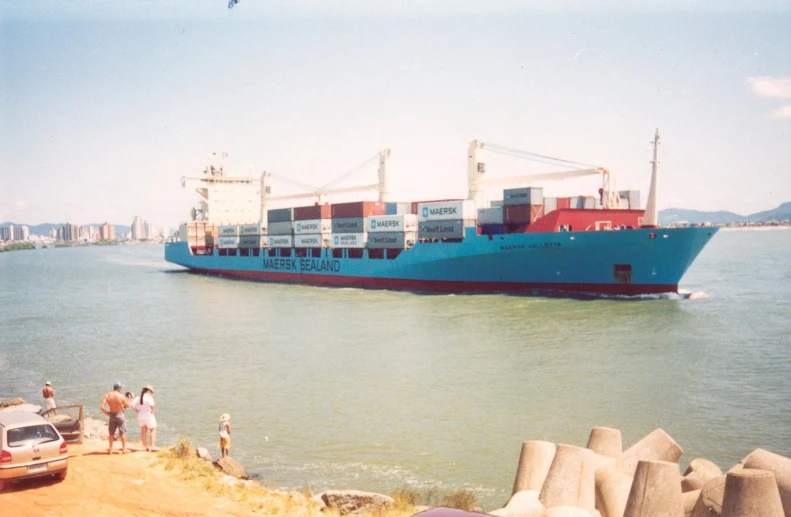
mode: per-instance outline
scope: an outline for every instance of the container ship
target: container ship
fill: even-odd
[[[334,182],[305,194],[273,197],[270,184],[274,175],[265,171],[260,178],[226,176],[223,166],[208,165],[199,178],[182,178],[182,186],[196,189],[201,204],[165,248],[165,259],[197,273],[240,279],[319,286],[365,288],[448,293],[508,293],[561,295],[630,296],[677,292],[680,279],[717,230],[713,227],[663,228],[658,226],[656,197],[659,133],[655,132],[651,185],[645,210],[640,207],[640,191],[611,191],[610,173],[605,169],[472,141],[468,151],[468,198],[403,203],[392,201],[388,178],[389,149],[379,153],[378,185],[333,189]],[[485,150],[574,168],[570,170],[511,178],[488,178],[481,154]],[[602,186],[594,196],[549,197],[534,183],[592,175],[602,175]],[[361,190],[378,190],[378,200],[338,203],[323,202],[327,195]],[[484,188],[526,185],[502,190],[502,200],[482,202]],[[303,199],[312,199],[314,203],[270,209],[275,203],[297,204]]]

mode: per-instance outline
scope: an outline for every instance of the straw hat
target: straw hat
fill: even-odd
[[[220,416],[220,422],[224,422],[230,420],[230,418],[231,418],[229,414],[226,413]]]
[[[47,386],[51,386],[53,384],[49,381],[46,381],[45,385]]]
[[[149,385],[144,386],[144,389],[146,389],[152,393],[153,395],[154,391],[153,387],[149,384]]]

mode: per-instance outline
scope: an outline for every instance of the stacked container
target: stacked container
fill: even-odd
[[[293,233],[293,208],[284,208],[280,209],[268,210],[267,214],[268,226],[268,236],[291,236]]]
[[[210,248],[215,245],[217,228],[214,224],[201,221],[191,221],[181,226],[180,231],[180,240],[187,243],[192,248]]]
[[[510,228],[527,226],[544,215],[544,203],[543,188],[539,187],[526,187],[528,188],[510,189],[504,190],[503,223]]]
[[[297,207],[293,209],[293,219],[294,247],[299,248],[316,248],[329,247],[331,244],[331,206],[327,204],[301,207]]]
[[[544,197],[543,199],[544,211],[544,215],[554,211],[558,208],[558,197]]]
[[[417,204],[418,228],[418,239],[440,239],[445,238],[460,239],[465,237],[465,227],[476,226],[476,214],[475,202],[470,200],[455,200],[449,201],[422,203]]]
[[[267,229],[266,225],[257,224],[239,225],[239,243],[238,247],[241,249],[251,249],[267,247]]]
[[[239,226],[235,225],[225,225],[221,226],[219,225],[217,247],[221,249],[235,249],[239,247]]]
[[[629,190],[627,191],[619,191],[618,193],[621,200],[622,207],[634,210],[640,209],[640,190]]]
[[[387,208],[387,204],[383,202],[351,202],[347,203],[332,204],[331,213],[332,218],[331,227],[332,236],[331,241],[333,247],[340,248],[365,248],[367,241],[367,230],[365,225],[367,217],[385,215]]]
[[[395,215],[373,216],[366,218],[366,229],[368,232],[367,247],[374,249],[404,249],[412,247],[416,241],[417,237],[417,217],[413,214],[405,214],[401,215]]]

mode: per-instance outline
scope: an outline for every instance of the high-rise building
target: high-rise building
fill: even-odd
[[[20,230],[20,238],[17,240],[28,241],[29,239],[29,230],[28,226],[22,226]]]
[[[81,228],[77,225],[68,223],[62,227],[63,232],[62,239],[67,242],[72,242],[80,240],[80,232]]]
[[[14,240],[14,225],[9,225],[4,227],[0,227],[0,240],[7,241]]]
[[[144,227],[144,221],[138,216],[134,216],[131,228],[131,240],[140,240],[145,238]]]
[[[100,236],[101,240],[105,240],[109,241],[111,240],[115,240],[115,230],[114,226],[108,223],[104,223],[100,228]]]

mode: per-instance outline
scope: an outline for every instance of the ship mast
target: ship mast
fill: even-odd
[[[658,129],[656,129],[655,138],[653,142],[653,148],[652,173],[650,187],[642,227],[649,228],[655,228],[659,226],[658,222],[657,199],[658,194],[657,189],[658,152],[660,137]]]

